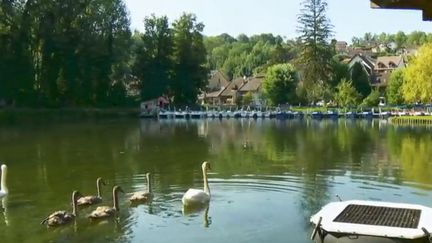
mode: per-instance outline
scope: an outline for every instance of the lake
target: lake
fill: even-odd
[[[432,132],[428,127],[395,127],[384,121],[318,121],[238,120],[156,121],[132,119],[88,121],[70,124],[62,123],[0,125],[0,160],[8,165],[8,183],[10,195],[3,199],[0,214],[0,242],[207,242],[293,242],[297,243],[310,242],[311,226],[308,219],[325,204],[337,200],[336,194],[345,200],[359,199],[414,203],[432,206]],[[41,220],[55,210],[71,209],[70,197],[73,190],[78,190],[84,195],[95,194],[95,181],[100,175],[110,184],[102,188],[104,200],[103,205],[112,205],[111,187],[119,184],[127,194],[120,196],[120,211],[118,218],[106,221],[92,222],[86,217],[93,208],[82,209],[76,222],[66,226],[52,229],[40,224]],[[208,160],[212,167],[209,180],[212,197],[208,208],[195,212],[183,213],[181,197],[188,188],[202,188],[201,164]],[[145,172],[152,172],[155,198],[152,203],[132,207],[128,200],[128,193],[146,189]]]

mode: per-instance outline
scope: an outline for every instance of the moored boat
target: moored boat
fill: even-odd
[[[358,116],[357,112],[353,111],[348,111],[350,112],[346,112],[345,115],[346,118],[353,119],[358,118]]]
[[[314,119],[322,119],[324,117],[322,113],[320,112],[315,112],[317,111],[311,113],[311,117]]]
[[[278,111],[277,113],[276,111],[276,119],[280,119],[281,120],[287,119],[287,115],[286,112],[282,111]]]
[[[365,119],[372,119],[373,117],[373,113],[370,111],[365,111],[361,113],[361,117]]]
[[[175,111],[174,114],[174,118],[179,119],[185,119],[186,117],[187,112],[186,114],[186,112],[179,110],[181,111]]]
[[[328,111],[327,114],[326,114],[329,119],[338,119],[339,117],[339,113],[335,111]]]
[[[351,201],[332,202],[326,205],[317,213],[311,217],[311,223],[315,226],[311,238],[315,243],[334,243],[338,242],[351,243],[366,243],[370,242],[379,243],[410,243],[431,242],[431,237],[429,232],[432,232],[432,208],[414,204],[353,200]]]
[[[159,119],[170,119],[174,118],[174,112],[167,110],[161,110],[158,115]]]
[[[194,111],[190,112],[190,118],[193,119],[201,119],[205,117],[204,113],[205,115],[205,113],[201,111]]]
[[[233,113],[233,117],[236,118],[241,118],[242,116],[242,111],[236,111],[234,112]]]

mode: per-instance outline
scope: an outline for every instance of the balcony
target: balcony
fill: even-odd
[[[428,0],[371,0],[371,6],[372,8],[383,9],[403,9],[418,10],[422,10],[423,12],[423,20],[427,20],[431,21],[432,19],[432,1]]]

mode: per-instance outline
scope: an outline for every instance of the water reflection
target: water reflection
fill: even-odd
[[[211,217],[209,217],[209,213],[210,203],[206,204],[200,205],[193,207],[187,207],[183,206],[182,212],[184,216],[191,217],[196,217],[202,214],[203,216],[204,227],[207,228],[211,225]]]
[[[3,221],[1,222],[4,222],[5,226],[9,226],[8,211],[8,196],[6,196],[1,199],[0,212],[1,210],[3,217]]]
[[[431,156],[432,136],[428,128],[394,127],[386,122],[342,120],[336,121],[215,120],[168,122],[126,120],[52,125],[21,125],[0,127],[0,159],[8,163],[10,174],[8,180],[11,193],[2,204],[0,220],[0,235],[5,236],[3,243],[29,240],[21,232],[31,235],[34,241],[45,242],[105,241],[136,242],[200,242],[288,242],[307,242],[310,234],[309,217],[327,202],[337,200],[334,195],[338,194],[344,199],[368,199],[427,204],[432,200]],[[70,208],[70,193],[74,188],[84,192],[94,192],[94,179],[101,176],[111,185],[118,184],[126,191],[137,191],[145,187],[144,175],[148,172],[153,173],[154,197],[152,202],[132,207],[126,197],[121,197],[119,219],[93,225],[86,217],[94,208],[83,209],[74,225],[55,230],[38,227],[41,219],[56,208]],[[213,169],[209,181],[212,191],[211,210],[207,207],[189,214],[182,209],[181,197],[189,187],[201,187],[203,178],[200,166],[203,161],[211,161]],[[111,205],[111,191],[103,187],[104,205]]]

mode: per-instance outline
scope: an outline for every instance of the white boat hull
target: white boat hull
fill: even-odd
[[[421,205],[413,204],[353,200],[351,201],[335,202],[327,204],[317,213],[311,217],[311,221],[315,229],[311,238],[318,243],[326,243],[341,242],[352,243],[375,242],[379,243],[408,242],[429,242],[427,232],[432,232],[432,208],[426,207]],[[359,209],[356,211],[349,211],[348,208],[367,208],[369,209],[362,211]],[[400,215],[412,215],[417,215],[409,219],[404,218]],[[342,217],[348,218],[347,221],[338,220]],[[395,213],[398,211],[403,213]]]

